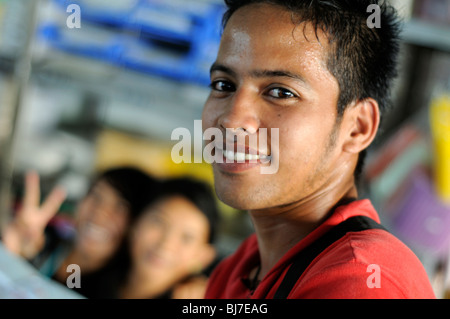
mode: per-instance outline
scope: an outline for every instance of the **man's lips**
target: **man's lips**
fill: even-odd
[[[251,161],[266,162],[270,161],[270,157],[267,153],[257,150],[246,145],[226,144],[224,148],[223,145],[218,145],[216,142],[214,145],[216,150],[219,151],[228,162],[242,162]]]
[[[241,145],[236,146],[234,144],[230,145],[225,145],[225,150],[223,150],[219,144],[215,149],[216,153],[216,164],[220,170],[226,172],[234,174],[244,173],[245,172],[269,163],[270,163],[271,157],[261,153],[250,147]]]

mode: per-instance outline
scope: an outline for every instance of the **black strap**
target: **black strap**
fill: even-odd
[[[274,296],[274,299],[286,299],[293,288],[305,270],[318,255],[328,247],[344,236],[349,232],[357,232],[372,229],[382,229],[387,231],[384,227],[373,220],[365,216],[356,216],[348,219],[332,228],[331,230],[326,233],[316,241],[307,247],[294,257],[293,263],[289,269]]]

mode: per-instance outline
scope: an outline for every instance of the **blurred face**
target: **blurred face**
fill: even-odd
[[[78,249],[94,258],[108,258],[117,251],[116,250],[124,238],[128,224],[130,211],[129,205],[120,195],[115,189],[106,182],[99,180],[78,206],[77,219],[77,225],[78,235],[76,244]]]
[[[214,127],[222,130],[233,129],[249,136],[258,135],[261,128],[266,128],[269,135],[273,128],[279,128],[279,142],[257,152],[278,158],[279,168],[277,173],[266,175],[260,173],[260,165],[250,165],[233,163],[213,164],[216,191],[220,199],[229,205],[238,209],[255,210],[288,205],[306,198],[319,196],[336,163],[337,154],[335,146],[338,139],[337,103],[339,91],[338,83],[328,70],[325,63],[328,44],[326,37],[318,30],[319,42],[311,24],[293,25],[291,13],[277,6],[266,4],[252,4],[239,9],[233,14],[224,31],[217,59],[211,69],[211,92],[203,111],[203,130]],[[246,149],[247,145],[234,145],[235,149]]]
[[[212,247],[208,244],[209,226],[207,219],[195,205],[183,197],[176,196],[161,200],[149,207],[139,219],[132,232],[131,243],[131,251],[134,269],[149,278],[156,284],[164,286],[168,289],[172,285],[186,276],[202,269],[213,257]]]

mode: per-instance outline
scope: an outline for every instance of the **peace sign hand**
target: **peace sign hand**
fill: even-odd
[[[53,189],[44,202],[40,206],[40,194],[39,177],[36,172],[30,172],[26,174],[25,185],[25,195],[22,208],[17,213],[15,217],[9,225],[8,224],[3,234],[3,241],[6,248],[12,252],[25,258],[30,259],[37,255],[43,247],[45,242],[44,230],[48,223],[57,212],[66,197],[65,191],[58,187]]]

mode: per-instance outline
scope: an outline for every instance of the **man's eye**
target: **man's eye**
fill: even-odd
[[[226,81],[220,80],[212,82],[210,86],[213,90],[223,92],[230,92],[234,91],[234,85],[231,83]]]
[[[296,96],[295,94],[290,91],[286,89],[280,88],[273,88],[275,89],[271,89],[268,93],[271,97],[282,99],[295,98]]]

